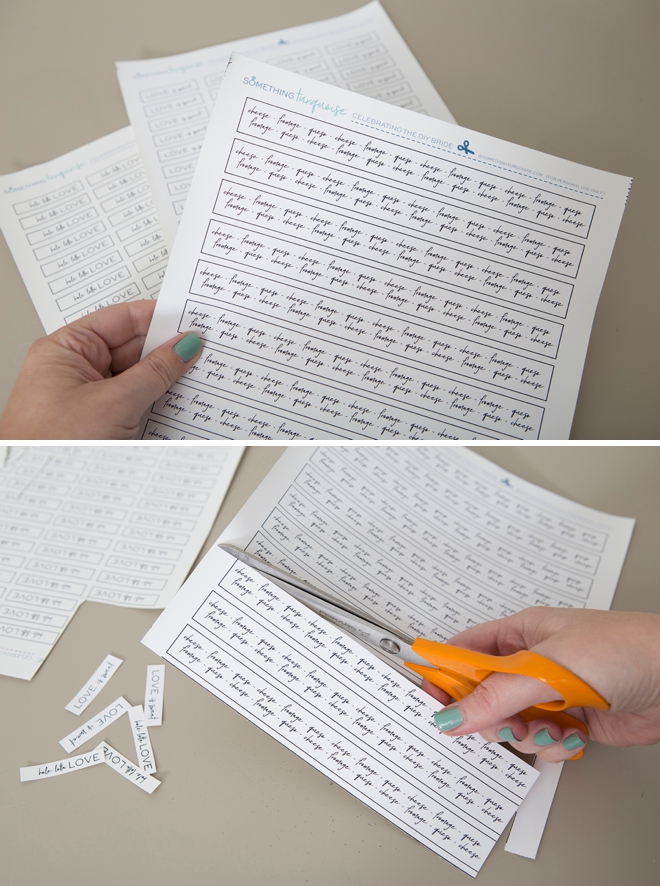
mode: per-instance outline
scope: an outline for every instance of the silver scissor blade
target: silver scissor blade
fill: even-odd
[[[361,641],[379,649],[387,660],[395,659],[402,663],[406,662],[428,666],[429,663],[414,652],[411,647],[413,641],[405,635],[365,616],[362,612],[333,598],[304,581],[256,557],[230,545],[220,544],[219,547],[246,565],[254,569],[313,611]]]

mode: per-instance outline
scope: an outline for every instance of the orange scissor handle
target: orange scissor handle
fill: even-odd
[[[562,695],[562,700],[548,702],[527,708],[518,714],[526,721],[551,719],[563,728],[577,728],[589,735],[587,724],[564,712],[566,707],[584,707],[608,709],[609,705],[595,690],[571,672],[551,660],[531,651],[520,651],[510,656],[494,656],[419,638],[412,645],[412,650],[430,663],[427,667],[406,662],[406,666],[441,688],[457,701],[469,694],[484,680],[494,672],[516,674],[533,677],[549,685]],[[584,753],[584,747],[571,760],[580,759]]]
[[[607,710],[610,706],[597,692],[581,679],[555,662],[531,651],[523,650],[508,656],[495,656],[419,638],[412,645],[412,650],[430,663],[430,668],[405,663],[412,669],[442,688],[455,699],[460,700],[493,673],[507,673],[533,677],[549,685],[561,695],[563,699],[537,705],[540,710],[558,712],[570,707],[589,707]]]

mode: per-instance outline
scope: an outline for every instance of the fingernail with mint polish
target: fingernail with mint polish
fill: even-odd
[[[568,736],[563,740],[562,744],[563,748],[569,751],[573,751],[578,749],[584,747],[586,743],[577,733],[575,733]]]
[[[195,333],[189,333],[174,346],[174,350],[183,362],[188,362],[202,350],[203,344],[202,340]]]
[[[463,717],[460,708],[456,707],[449,707],[433,715],[434,724],[443,732],[449,731],[463,724]]]
[[[508,742],[514,742],[518,741],[515,737],[511,728],[509,727],[504,727],[498,731],[498,737],[501,741]]]
[[[547,746],[556,743],[556,740],[552,738],[547,728],[544,728],[537,733],[534,737],[534,744],[538,746]]]

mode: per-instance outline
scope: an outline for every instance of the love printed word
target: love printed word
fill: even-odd
[[[62,760],[39,765],[19,768],[20,782],[39,780],[82,770],[105,762],[102,743],[92,751]]]
[[[65,709],[68,710],[78,716],[85,710],[96,694],[114,674],[118,668],[122,664],[122,660],[109,654],[86,683],[66,706]]]
[[[157,770],[148,730],[146,724],[143,707],[139,705],[129,709],[129,720],[136,750],[139,767],[143,772],[150,773],[155,773]]]
[[[149,727],[162,725],[163,711],[163,699],[165,668],[165,665],[149,665],[147,668],[144,711],[145,715],[145,725]]]
[[[60,741],[60,745],[69,753],[88,741],[120,717],[127,713],[130,706],[125,698],[121,696],[106,708]]]
[[[147,793],[150,794],[160,786],[161,782],[150,775],[144,772],[137,766],[105,742],[102,744],[105,763],[125,778],[131,783]]]

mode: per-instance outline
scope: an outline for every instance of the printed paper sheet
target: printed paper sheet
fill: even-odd
[[[0,225],[45,330],[49,333],[104,306],[131,300],[157,297],[164,274],[168,255],[141,158],[131,127],[126,127],[49,162],[0,177]]]
[[[635,522],[588,509],[512,475],[466,449],[380,447],[362,450],[339,447],[289,449],[222,535],[221,539],[301,578],[410,635],[444,640],[479,622],[509,615],[529,605],[542,605],[609,609]],[[506,850],[529,857],[535,857],[562,767],[539,765],[539,781],[515,818]]]
[[[146,345],[147,352],[177,332],[193,329],[207,345],[199,362],[154,405],[142,433],[147,437],[193,434],[212,439],[564,439],[569,433],[593,317],[631,180],[564,161],[235,55],[222,83]]]
[[[383,101],[452,122],[453,117],[379,3],[373,2],[360,9],[339,17],[218,45],[170,57],[117,63],[117,72],[125,103],[142,154],[167,243],[172,246],[220,84],[232,52],[237,52],[299,74]]]
[[[597,512],[522,480],[467,449],[430,447],[322,448],[295,447],[288,450],[218,540],[248,552],[365,611],[403,633],[445,641],[453,635],[483,621],[504,617],[533,605],[609,609],[634,526],[634,520]]]
[[[431,719],[438,704],[350,638],[217,547],[211,550],[143,640],[149,647],[373,809],[463,871],[474,876],[538,773],[502,747],[474,737],[452,739],[440,734]]]
[[[0,472],[0,674],[27,679],[32,678],[83,601],[87,599],[135,608],[163,608],[177,592],[208,534],[242,454],[242,447],[199,448],[89,447],[12,447],[8,462]]]

